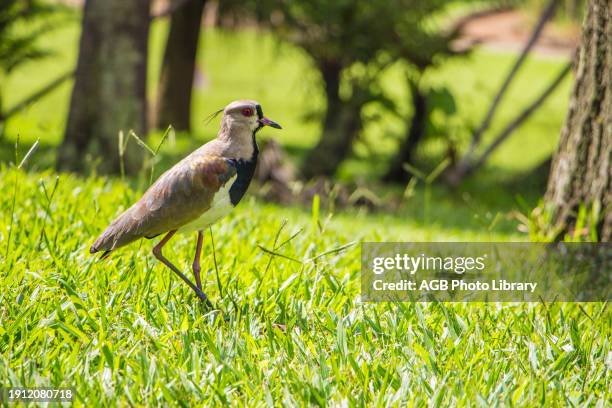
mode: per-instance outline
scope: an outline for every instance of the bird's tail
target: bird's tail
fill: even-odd
[[[102,251],[104,251],[100,256],[99,260],[102,260],[109,256],[113,248],[108,248],[109,243],[108,242],[109,231],[108,227],[103,233],[94,243],[90,248],[90,253],[93,254]]]
[[[99,253],[97,252],[103,251],[98,259],[99,262],[105,259],[116,249],[117,245],[116,237],[111,228],[109,227],[103,233],[94,243],[90,248],[90,254]]]
[[[90,249],[90,253],[93,254],[102,251],[104,251],[99,259],[105,259],[112,251],[133,241],[140,237],[139,232],[134,230],[133,225],[129,222],[131,218],[129,210],[128,210],[109,225],[93,244]]]

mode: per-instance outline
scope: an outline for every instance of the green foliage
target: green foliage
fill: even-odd
[[[397,0],[374,2],[366,0],[345,0],[335,1],[317,0],[295,1],[286,0],[257,2],[260,16],[270,16],[263,19],[263,23],[270,26],[278,37],[305,50],[325,78],[326,72],[334,68],[341,69],[345,78],[345,85],[351,91],[345,92],[352,98],[369,100],[374,99],[385,99],[375,85],[383,69],[401,59],[420,70],[433,64],[435,57],[451,53],[448,44],[452,38],[433,23],[433,16],[444,11],[447,1]]]
[[[435,15],[443,13],[447,5],[447,1],[395,0],[385,1],[349,0],[329,1],[321,0],[287,1],[255,1],[257,17],[281,39],[302,48],[312,59],[313,64],[319,72],[326,98],[320,141],[302,163],[301,174],[307,178],[323,175],[333,176],[341,163],[352,151],[353,142],[361,136],[364,119],[362,112],[365,106],[374,103],[392,112],[397,112],[397,107],[380,86],[381,77],[385,70],[399,61],[403,62],[412,70],[420,72],[433,65],[439,57],[451,54],[450,41],[456,33],[451,30],[447,33],[435,23]]]
[[[266,405],[431,406],[605,406],[609,400],[610,312],[606,304],[533,303],[529,304],[364,304],[360,302],[360,246],[346,245],[356,241],[403,238],[443,240],[512,240],[510,235],[450,227],[458,210],[443,217],[441,225],[412,224],[404,218],[383,219],[351,215],[329,218],[321,209],[315,221],[311,212],[273,206],[245,200],[233,215],[213,228],[220,281],[215,280],[212,245],[207,233],[203,254],[204,285],[220,311],[206,311],[183,283],[150,256],[152,242],[143,240],[99,263],[87,248],[106,223],[139,196],[122,182],[49,173],[26,173],[1,166],[0,175],[0,386],[73,386],[77,392],[77,406],[163,406]],[[165,253],[185,271],[191,266],[195,235],[172,240]],[[280,255],[259,250],[257,244]],[[384,229],[390,223],[395,230]]]
[[[284,125],[283,132],[262,132],[260,138],[275,137],[295,158],[300,158],[316,141],[320,131],[319,123],[304,120],[304,114],[310,110],[324,110],[322,91],[317,85],[318,75],[310,60],[299,48],[278,41],[269,32],[250,30],[228,32],[215,29],[202,33],[201,43],[207,45],[198,53],[198,65],[211,85],[197,86],[193,93],[194,131],[190,138],[177,134],[176,146],[163,152],[163,166],[167,166],[216,134],[217,123],[204,121],[209,114],[235,99],[247,97],[260,100],[266,113]],[[421,146],[418,157],[425,158],[434,167],[447,150],[442,135],[453,134],[461,142],[468,142],[466,127],[476,124],[482,117],[499,84],[499,73],[506,71],[515,59],[514,54],[487,50],[476,50],[466,57],[450,59],[426,73],[423,83],[435,90],[447,88],[455,99],[457,113],[451,116],[435,113],[431,117],[436,137]],[[564,84],[491,159],[486,171],[476,176],[475,186],[482,186],[479,196],[508,179],[535,166],[554,151],[566,111],[571,80],[567,80]],[[380,80],[382,90],[398,108],[399,116],[377,105],[368,106],[364,111],[365,128],[356,147],[357,158],[348,160],[341,170],[341,176],[347,179],[378,177],[396,146],[396,140],[404,134],[404,119],[412,114],[409,97],[403,84],[405,72],[401,64],[395,64],[382,74]],[[23,144],[31,145],[38,137],[42,140],[36,163],[37,168],[53,167],[55,147],[62,139],[70,96],[70,83],[66,84],[7,121],[4,141],[0,146],[0,161],[12,160],[15,138],[20,135]],[[57,29],[40,39],[41,46],[53,52],[53,57],[43,59],[35,64],[26,64],[7,78],[4,93],[6,106],[11,106],[72,67],[75,61],[78,42],[78,18],[73,18]],[[566,61],[561,58],[541,58],[535,55],[528,59],[525,72],[513,85],[491,129],[493,135],[515,115],[515,107],[528,103],[539,91],[532,83],[555,74]],[[166,24],[159,21],[152,26],[149,67],[149,92],[154,92],[164,43]],[[503,195],[512,201],[512,194]],[[152,136],[156,141],[162,134]],[[448,133],[449,122],[453,124]],[[419,168],[428,168],[420,163]]]
[[[24,30],[22,24],[36,20],[39,22],[54,11],[54,7],[46,3],[34,0],[2,0],[0,3],[0,72],[9,73],[24,63],[33,60],[49,55],[47,51],[36,45],[36,40],[52,27],[48,24],[40,24],[35,30]]]
[[[322,0],[295,1],[272,1],[267,7],[271,16],[269,23],[282,38],[303,48],[316,61],[335,61],[340,65],[346,67],[358,62],[366,64],[378,57],[380,53],[388,53],[390,58],[403,57],[418,65],[431,63],[431,55],[439,51],[439,43],[444,41],[443,36],[428,23],[433,15],[443,10],[447,1],[395,0],[381,2],[342,0],[333,2]]]
[[[573,220],[570,226],[558,222],[556,218],[553,210],[545,205],[544,201],[541,200],[537,206],[526,214],[520,213],[516,213],[518,219],[521,223],[519,230],[529,233],[530,242],[551,242],[555,241],[574,242],[597,242],[601,239],[598,235],[597,226],[601,223],[604,216],[601,211],[601,206],[598,202],[591,205],[580,204],[577,213],[572,216]]]
[[[49,51],[37,45],[37,40],[44,34],[50,31],[55,23],[48,18],[61,6],[53,5],[36,0],[0,0],[0,138],[4,137],[4,120],[3,116],[4,104],[5,80],[8,75],[27,62],[37,60],[50,54]]]

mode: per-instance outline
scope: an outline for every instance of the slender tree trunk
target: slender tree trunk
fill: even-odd
[[[498,108],[506,93],[521,67],[526,60],[531,50],[538,40],[548,20],[553,17],[556,8],[560,0],[549,0],[541,14],[532,32],[521,53],[506,76],[500,88],[494,98],[480,126],[474,132],[470,144],[465,153],[457,163],[445,171],[444,178],[449,185],[456,186],[462,182],[464,178],[474,171],[480,165],[475,165],[477,151],[481,143],[483,134],[489,129]]]
[[[307,179],[318,176],[332,176],[345,158],[351,153],[352,144],[362,127],[360,103],[348,103],[342,100],[339,93],[341,73],[343,67],[339,64],[332,62],[324,62],[320,67],[325,86],[327,108],[323,124],[322,134],[318,143],[309,153],[302,166],[302,176]]]
[[[425,134],[427,121],[427,97],[420,90],[417,82],[409,81],[414,112],[409,125],[408,125],[406,137],[400,145],[398,152],[383,179],[390,182],[405,182],[409,180],[411,176],[404,168],[405,163],[413,164],[413,153]]]
[[[2,110],[2,105],[0,99],[0,122],[5,121],[12,116],[20,112],[27,107],[50,93],[56,89],[66,81],[74,76],[74,71],[71,70],[54,79],[42,88],[33,93],[12,106],[5,111]]]
[[[585,205],[599,215],[594,223],[588,227],[595,228],[601,241],[609,241],[612,236],[612,41],[611,0],[590,0],[587,14],[583,26],[582,41],[576,68],[576,79],[565,124],[561,134],[559,146],[553,161],[545,199],[548,208],[552,211],[555,226],[561,228],[561,234],[575,232],[579,234],[584,232],[574,230],[578,210],[581,205]]]
[[[206,0],[190,0],[171,15],[170,27],[161,72],[155,118],[155,127],[160,128],[166,128],[169,124],[178,130],[190,131],[191,118],[191,101],[197,50],[201,24],[201,20]]]
[[[535,44],[539,38],[547,22],[553,15],[559,0],[549,0],[530,36],[521,53],[510,70],[496,95],[479,128],[474,132],[471,145],[468,152],[468,156],[472,154],[479,144],[483,134],[489,127],[492,121],[496,111],[510,85]]]
[[[119,173],[120,163],[118,144],[118,132],[122,130],[127,133],[131,128],[142,138],[147,132],[146,119],[147,112],[146,91],[147,51],[149,24],[149,0],[86,0],[84,9],[79,53],[68,118],[63,142],[58,153],[58,169],[80,171],[87,169],[89,160],[100,160],[98,171]],[[125,169],[129,172],[135,172],[140,166],[143,151],[134,143],[130,143],[124,156]]]
[[[4,137],[5,118],[0,117],[0,142]],[[3,104],[1,92],[0,93],[0,114],[3,110]]]
[[[565,1],[565,5],[566,13],[567,17],[574,21],[579,21],[580,16],[580,12],[582,4],[581,5],[581,0],[567,0]]]
[[[471,174],[484,165],[494,151],[507,139],[512,135],[514,131],[528,119],[546,100],[557,88],[571,71],[571,63],[568,63],[559,73],[541,94],[529,105],[524,109],[503,129],[495,136],[493,140],[478,157],[472,157],[469,161],[466,156],[454,166],[446,171],[444,178],[447,183],[452,187],[456,187],[462,182],[464,178]]]

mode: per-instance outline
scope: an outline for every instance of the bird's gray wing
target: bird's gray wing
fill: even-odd
[[[92,253],[102,250],[112,250],[129,243],[141,237],[151,238],[158,235],[178,228],[197,218],[210,208],[214,196],[230,179],[236,175],[236,168],[231,162],[220,156],[200,155],[190,155],[165,173],[145,192],[141,199],[110,224],[109,226],[96,241],[91,248]]]

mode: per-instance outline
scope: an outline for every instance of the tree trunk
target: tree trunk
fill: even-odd
[[[342,66],[334,62],[325,62],[319,67],[324,81],[327,106],[321,138],[315,147],[310,151],[303,164],[301,173],[306,180],[318,176],[333,176],[337,169],[346,157],[350,154],[353,142],[362,127],[361,114],[361,103],[348,103],[342,100],[339,92]]]
[[[474,133],[472,137],[472,142],[468,154],[469,156],[476,149],[481,140],[483,134],[490,126],[497,109],[519,70],[527,58],[531,50],[539,38],[548,20],[553,16],[559,0],[550,0],[540,15],[539,19],[521,53],[511,68],[494,99],[480,126]]]
[[[160,129],[172,125],[176,130],[190,131],[191,113],[191,99],[196,61],[196,57],[201,24],[201,20],[206,0],[190,0],[171,15],[170,27],[161,71],[155,119],[155,126]]]
[[[406,182],[411,178],[411,174],[404,169],[404,163],[412,164],[414,151],[422,139],[426,131],[427,117],[427,96],[420,91],[417,83],[410,81],[409,84],[411,92],[413,106],[414,112],[407,130],[407,135],[400,146],[398,152],[383,179],[390,182]]]
[[[100,158],[99,171],[105,173],[118,173],[120,168],[118,133],[122,129],[126,134],[132,128],[139,136],[144,137],[147,131],[146,120],[147,111],[146,90],[147,51],[149,24],[149,0],[86,0],[84,8],[79,53],[68,118],[63,142],[58,153],[58,168],[64,170],[82,171],[88,168],[88,161]],[[130,143],[123,158],[126,171],[132,173],[140,168],[143,151],[136,143]]]
[[[444,177],[447,184],[452,187],[456,187],[468,176],[484,165],[495,150],[517,130],[547,99],[557,88],[562,82],[566,76],[570,73],[572,64],[568,63],[559,73],[541,94],[529,105],[524,109],[507,125],[495,136],[493,140],[477,158],[474,151],[464,156],[455,166],[451,167],[445,172]]]
[[[587,227],[596,229],[600,241],[609,241],[612,235],[612,58],[612,29],[610,0],[591,0],[583,26],[582,40],[576,68],[576,79],[565,124],[562,131],[558,149],[553,161],[545,199],[547,206],[551,209],[554,219],[554,225],[561,229],[561,234],[566,233],[582,235],[584,231],[574,231],[579,207],[585,205],[599,213],[597,220]]]

